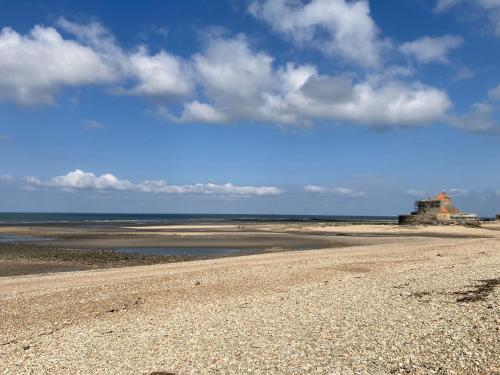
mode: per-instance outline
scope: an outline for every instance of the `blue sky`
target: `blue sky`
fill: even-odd
[[[0,1],[0,211],[170,212],[394,215],[410,211],[414,200],[446,189],[460,208],[487,216],[500,212],[500,0],[407,0],[401,1],[293,0],[145,2],[59,1]]]

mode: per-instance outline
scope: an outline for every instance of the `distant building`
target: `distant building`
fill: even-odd
[[[399,224],[417,224],[450,223],[479,223],[479,217],[475,214],[469,214],[463,213],[458,209],[453,207],[451,198],[446,193],[442,192],[434,197],[421,200],[415,202],[415,211],[408,215],[399,215]]]

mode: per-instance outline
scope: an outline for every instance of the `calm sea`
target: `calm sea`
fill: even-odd
[[[92,224],[121,223],[148,224],[178,224],[198,222],[227,222],[250,221],[284,221],[282,222],[305,221],[358,222],[393,222],[397,221],[397,217],[387,216],[340,216],[306,215],[261,215],[239,214],[139,214],[95,213],[0,213],[0,224],[40,224],[85,223]]]

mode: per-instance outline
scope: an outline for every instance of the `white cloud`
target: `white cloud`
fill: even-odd
[[[117,93],[174,99],[190,95],[192,87],[188,64],[181,59],[164,51],[152,55],[148,53],[145,47],[140,47],[132,52],[124,51],[115,43],[114,39],[104,27],[98,23],[82,25],[60,19],[56,25],[77,39],[65,39],[55,28],[36,25],[27,35],[22,35],[9,28],[2,29],[0,33],[0,99],[8,100],[25,105],[49,104],[54,102],[57,91],[68,86],[81,86],[94,84],[119,85],[127,82],[130,87],[115,89]]]
[[[488,92],[488,96],[491,100],[500,101],[500,84],[495,87]]]
[[[465,67],[460,69],[459,69],[454,76],[453,79],[457,81],[461,81],[471,79],[475,77],[475,72],[469,68]]]
[[[273,59],[265,53],[252,51],[244,37],[238,37],[231,39],[225,39],[217,38],[210,41],[204,53],[195,55],[193,59],[198,81],[201,85],[206,96],[212,99],[218,107],[223,108],[228,118],[253,117],[263,94],[272,88],[274,78],[272,64]]]
[[[5,141],[10,141],[11,139],[11,137],[9,135],[0,133],[0,142]]]
[[[383,77],[369,78],[355,82],[348,76],[325,76],[318,73],[316,67],[309,65],[297,65],[290,63],[273,69],[271,57],[264,53],[252,51],[245,39],[240,37],[235,39],[216,39],[211,41],[205,53],[194,58],[197,75],[207,97],[212,103],[193,102],[185,106],[184,113],[177,120],[187,122],[191,121],[214,122],[245,120],[271,123],[305,125],[321,120],[341,121],[372,126],[416,126],[430,123],[442,118],[451,104],[447,96],[443,91],[418,83],[405,83],[396,79]]]
[[[461,46],[463,42],[462,37],[450,35],[445,35],[440,37],[430,37],[428,36],[422,37],[414,41],[405,43],[400,46],[400,51],[404,54],[414,57],[418,61],[424,63],[436,62],[443,63],[448,63],[449,61],[447,56],[450,51]]]
[[[117,44],[108,30],[98,23],[81,24],[73,23],[63,18],[58,21],[58,25],[68,32],[76,36],[82,43],[86,43],[96,51],[106,63],[120,73],[122,80],[131,79],[133,83],[132,87],[114,91],[118,93],[173,99],[189,95],[192,90],[192,83],[187,63],[180,58],[172,55],[165,51],[160,51],[154,55],[150,54],[144,46],[140,46],[135,52],[124,52]]]
[[[472,104],[469,111],[460,115],[452,115],[448,117],[448,124],[462,130],[479,133],[488,134],[496,134],[500,133],[500,104],[496,102],[500,100],[500,84],[488,92],[488,98],[482,101]]]
[[[95,51],[74,41],[65,39],[54,28],[39,26],[35,26],[28,35],[21,35],[9,28],[3,28],[0,33],[0,98],[11,100],[23,105],[46,104],[52,103],[58,90],[66,86],[77,86],[112,82],[116,77],[115,73]]]
[[[459,115],[450,116],[449,120],[449,124],[460,129],[473,132],[490,134],[500,132],[500,123],[496,117],[498,116],[497,109],[489,103],[484,102],[473,103],[469,112]]]
[[[67,33],[73,36],[80,43],[94,50],[103,60],[110,67],[118,74],[122,75],[130,69],[130,65],[129,58],[126,52],[121,49],[117,44],[112,34],[101,24],[97,22],[92,22],[85,24],[83,24],[72,22],[64,18],[60,18],[57,22],[57,26]]]
[[[52,101],[58,89],[70,85],[101,83],[110,85],[115,93],[154,97],[158,112],[168,120],[186,123],[198,122],[213,123],[244,121],[305,126],[320,121],[352,123],[370,127],[410,127],[430,124],[443,118],[451,104],[445,91],[409,79],[408,69],[390,67],[373,75],[364,76],[348,74],[322,75],[314,65],[288,63],[276,64],[271,56],[265,52],[252,49],[244,35],[231,38],[214,37],[209,39],[205,49],[188,59],[183,59],[163,51],[151,55],[144,46],[128,52],[119,47],[108,31],[99,23],[77,24],[61,19],[57,25],[74,36],[75,40],[64,39],[55,29],[37,26],[34,30],[50,34],[68,61],[61,64],[61,58],[37,36],[21,36],[13,31],[9,31],[17,42],[9,48],[18,57],[8,64],[0,60],[0,88],[4,88],[4,98],[27,104],[38,104]],[[275,2],[279,7],[291,12],[306,12],[309,18],[324,5],[333,20],[338,12],[346,12],[347,18],[359,16],[369,23],[368,7],[363,1],[347,2],[336,0],[332,2],[332,8],[322,0],[316,0],[307,5],[297,7],[282,1]],[[69,71],[76,70],[78,79],[71,80],[62,78],[51,70],[46,72],[47,62],[39,56],[48,56]],[[36,58],[26,59],[27,43],[34,43],[33,50],[43,50]],[[256,12],[265,12],[271,2],[259,2],[252,5]],[[8,65],[14,70],[14,74],[3,74],[2,68]],[[81,59],[80,55],[97,64],[97,68]],[[344,25],[335,32],[340,35]],[[347,35],[352,30],[347,25]],[[44,62],[38,66],[36,60]],[[99,127],[89,123],[88,127]]]
[[[333,101],[327,102],[316,100],[300,92],[295,95],[293,104],[303,112],[311,116],[323,118],[377,126],[413,126],[427,124],[440,119],[451,105],[450,101],[445,93],[437,89],[417,83],[409,84],[396,81],[390,81],[379,84],[368,81],[363,81],[352,85],[352,97],[348,100],[337,102]]]
[[[11,184],[15,182],[15,178],[12,176],[8,174],[0,174],[0,185],[7,185]]]
[[[340,187],[326,187],[314,185],[306,185],[303,190],[309,193],[324,193],[353,198],[367,198],[367,193],[360,191],[356,191],[350,188]]]
[[[249,12],[257,18],[264,20],[276,31],[283,34],[301,46],[313,46],[324,52],[331,54],[336,54],[350,61],[354,61],[363,66],[377,66],[380,62],[380,54],[384,43],[379,40],[378,36],[379,32],[370,14],[368,1],[323,0],[313,0],[305,4],[301,1],[285,0],[255,0],[250,5]]]
[[[458,6],[463,4],[468,5],[480,11],[487,18],[488,22],[488,28],[492,33],[498,37],[500,37],[500,0],[438,0],[434,9],[438,13],[450,10]]]
[[[49,185],[54,187],[69,188],[96,189],[129,190],[134,186],[129,180],[120,180],[110,173],[97,176],[92,173],[87,173],[77,169],[65,175],[55,177],[51,179]]]
[[[270,196],[283,194],[283,190],[276,187],[268,186],[240,186],[229,183],[221,185],[210,182],[206,184],[180,185],[171,185],[162,180],[148,180],[135,184],[127,180],[121,180],[109,173],[98,176],[93,173],[86,172],[77,169],[67,174],[53,178],[48,181],[44,181],[32,176],[25,177],[24,181],[27,187],[35,188],[37,187],[56,188],[71,191],[77,189],[110,190],[139,192],[148,193],[213,195],[222,196]]]
[[[436,4],[435,10],[439,12],[448,10],[458,5],[465,3],[470,3],[475,4],[485,9],[495,9],[500,7],[500,0],[438,0]]]
[[[140,48],[139,51],[130,56],[130,68],[131,72],[139,82],[130,92],[137,95],[153,96],[180,97],[190,95],[192,88],[184,62],[179,58],[162,51],[155,55],[149,55],[144,48]]]
[[[193,101],[193,102],[185,104],[183,114],[182,112],[181,121],[190,123],[193,122],[220,123],[226,122],[228,118],[225,114],[215,108],[211,105],[206,103],[201,103],[197,101]]]
[[[24,184],[21,187],[22,190],[27,191],[35,191],[40,187],[44,186],[45,185],[41,180],[36,177],[32,176],[25,176],[23,179]]]
[[[464,0],[438,0],[435,7],[435,11],[439,13],[450,9],[455,6],[461,3]]]
[[[221,185],[210,182],[206,184],[180,185],[170,185],[166,182],[162,180],[157,181],[144,181],[143,183],[136,185],[136,190],[143,192],[163,193],[172,194],[205,194],[212,195],[235,196],[250,196],[254,195],[258,196],[271,195],[278,195],[284,192],[280,189],[275,187],[263,186],[258,187],[254,186],[238,186],[228,183]]]
[[[304,191],[311,193],[323,193],[327,192],[327,188],[315,185],[308,185],[304,187]]]

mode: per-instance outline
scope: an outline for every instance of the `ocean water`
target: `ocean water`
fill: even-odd
[[[240,214],[134,214],[112,213],[0,213],[0,225],[5,224],[58,224],[69,223],[92,224],[121,223],[144,224],[180,224],[200,222],[228,222],[251,221],[280,221],[284,222],[303,221],[358,222],[376,222],[397,221],[397,217],[389,216],[338,216],[316,215],[262,215]]]

